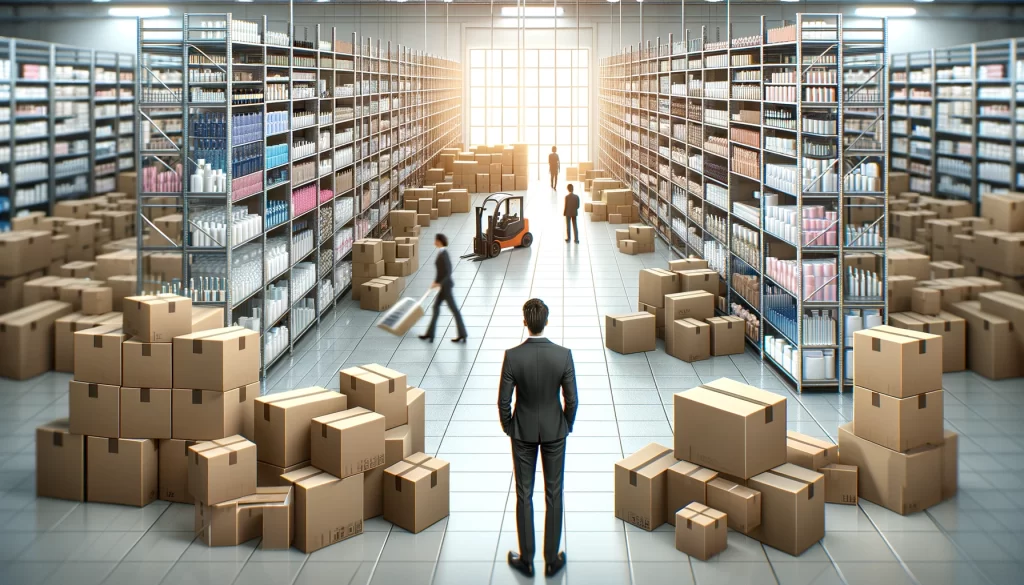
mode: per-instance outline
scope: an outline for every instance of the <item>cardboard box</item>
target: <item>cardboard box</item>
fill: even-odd
[[[110,325],[105,324],[74,333],[74,369],[75,379],[82,382],[116,385],[121,385],[122,363],[122,342],[128,338],[118,324]]]
[[[412,258],[397,258],[393,261],[385,263],[385,274],[388,276],[400,277],[411,276],[415,270],[416,264]],[[397,300],[398,289],[394,289],[393,295],[396,297],[392,304]]]
[[[886,326],[880,326],[871,329],[854,332],[854,383],[859,386],[900,398],[908,397],[942,388],[942,337]]]
[[[1021,367],[1018,355],[1019,347],[1012,322],[982,310],[980,301],[963,301],[950,307],[950,312],[964,319],[967,325],[967,366],[973,371],[991,379],[1002,379],[1020,376]]]
[[[927,280],[930,276],[930,258],[924,254],[920,254],[898,250],[890,250],[888,254],[888,276],[905,275],[912,276],[919,280]]]
[[[385,261],[382,257],[382,260],[372,263],[366,263],[352,262],[352,275],[356,277],[373,279],[384,275]],[[382,256],[383,254],[383,247],[382,245]]]
[[[689,270],[678,272],[680,279],[681,292],[686,292],[702,290],[716,296],[719,290],[719,275],[717,271],[709,269],[699,269],[697,270]]]
[[[740,533],[748,534],[761,524],[762,510],[762,496],[758,491],[720,477],[707,482],[707,505],[725,512],[728,517],[728,526]]]
[[[521,169],[518,166],[516,169],[517,174],[515,176],[515,190],[518,191],[528,190],[528,179],[525,173],[525,165],[522,169],[524,174],[520,174],[517,172]]]
[[[941,501],[943,460],[942,446],[927,445],[902,453],[891,450],[855,435],[852,422],[839,426],[838,434],[841,463],[858,467],[858,493],[859,497],[904,515],[923,510]]]
[[[639,302],[658,307],[664,307],[665,295],[682,292],[680,275],[670,271],[658,268],[640,270],[639,278]]]
[[[14,277],[45,269],[51,264],[51,234],[45,231],[14,231],[0,234],[0,277]]]
[[[698,258],[686,258],[682,259],[669,260],[669,270],[675,272],[680,272],[684,271],[708,269],[708,263],[706,260]]]
[[[912,291],[917,287],[917,279],[911,276],[889,275],[887,285],[889,297],[888,306],[890,312],[897,312],[910,311],[912,306]]]
[[[786,462],[786,401],[784,397],[724,378],[674,395],[675,456],[742,479],[746,479]]]
[[[942,299],[940,291],[932,288],[920,287],[912,289],[911,302],[911,307],[913,312],[919,313],[925,315],[937,315],[942,310]]]
[[[374,279],[360,284],[360,308],[364,310],[384,311],[391,307],[399,298],[399,290],[395,283],[377,279]]]
[[[259,333],[242,327],[227,327],[194,333],[189,333],[173,338],[173,374],[175,386],[179,388],[225,391],[259,381],[260,363]]]
[[[1018,343],[1018,347],[1024,347],[1024,296],[1010,292],[1000,291],[980,293],[978,297],[981,310],[1009,321],[1013,324],[1013,331]]]
[[[721,356],[741,354],[744,352],[745,342],[744,336],[745,328],[745,320],[735,316],[728,316],[707,318],[707,322],[710,326],[710,351],[712,356]]]
[[[238,434],[248,437],[253,437],[253,413],[254,403],[260,392],[258,382],[224,392],[204,390],[173,389],[171,402],[172,406],[172,437],[178,439],[201,440],[212,440]]]
[[[429,227],[431,220],[429,213],[417,213],[417,225],[421,227]]]
[[[727,515],[722,512],[698,503],[692,503],[675,514],[675,543],[676,549],[698,559],[705,561],[726,549],[727,543]]]
[[[293,486],[256,487],[256,493],[214,505],[207,505],[200,502],[195,503],[195,530],[200,540],[209,546],[236,546],[262,536],[261,545],[263,549],[289,549],[294,535],[293,516]]]
[[[441,217],[449,217],[452,212],[452,201],[449,199],[439,199],[437,203],[438,207],[437,206],[438,216]]]
[[[23,294],[25,282],[30,279],[28,275],[11,278],[0,278],[0,315],[14,311],[23,307]],[[34,277],[36,275],[29,275]]]
[[[420,453],[416,453],[384,470],[384,519],[412,533],[419,533],[449,515],[450,466],[448,462]]]
[[[109,385],[81,382],[73,380],[69,382],[69,398],[70,430],[73,434],[115,438],[120,437],[120,387],[115,385]]]
[[[68,419],[59,419],[36,427],[36,496],[78,501],[86,501],[86,457],[85,448],[86,436],[71,434]]]
[[[341,370],[339,374],[339,388],[348,398],[349,408],[360,407],[380,414],[386,418],[386,430],[408,423],[406,394],[408,386],[406,375],[377,364],[367,365]]]
[[[192,301],[188,298],[176,295],[164,294],[155,296],[141,296],[127,297],[123,300],[124,326],[126,334],[145,342],[170,342],[174,337],[191,334],[191,315]]]
[[[824,475],[825,485],[825,503],[831,503],[849,505],[858,505],[858,470],[857,466],[832,463],[817,470]]]
[[[131,276],[115,276],[108,279],[107,285],[112,288],[113,296],[113,307],[115,311],[122,311],[125,298],[135,295],[137,286],[137,277],[133,275]]]
[[[711,358],[711,326],[707,323],[702,322],[695,319],[679,319],[666,324],[666,352],[676,358],[688,362],[705,360]]]
[[[360,407],[354,407],[347,410],[317,417],[312,420],[310,427],[312,465],[340,478],[355,475],[385,464],[385,440],[384,417],[379,414]]]
[[[832,443],[811,437],[795,431],[787,431],[787,463],[799,466],[814,471],[833,463],[838,462],[838,447]]]
[[[825,537],[825,482],[823,474],[787,463],[753,477],[748,482],[748,487],[761,491],[762,499],[762,509],[761,524],[749,535],[763,543],[796,557]]]
[[[120,422],[119,437],[128,438],[171,439],[172,391],[168,388],[151,388],[121,387],[120,392],[119,418]]]
[[[712,480],[718,477],[718,473],[712,470],[698,466],[686,461],[678,461],[666,470],[666,518],[669,523],[675,525],[677,512],[691,503],[706,505],[707,501],[707,484]]]
[[[172,343],[146,343],[134,339],[124,340],[122,347],[123,356],[122,377],[122,385],[129,387],[142,388],[173,388],[172,363]]]
[[[652,351],[656,349],[656,318],[648,312],[614,316],[605,315],[605,346],[614,351],[624,354]]]
[[[941,445],[943,438],[943,393],[941,389],[902,399],[854,386],[854,431],[858,436],[895,451],[904,452],[926,444]]]
[[[669,294],[664,296],[665,317],[666,323],[681,319],[687,319],[706,320],[714,316],[714,294],[703,291],[695,291]]]
[[[1024,231],[1024,195],[1017,193],[1010,193],[1000,194],[986,193],[981,195],[981,216],[989,221],[993,229],[1011,232],[1019,232]]]
[[[111,277],[117,275],[137,275],[138,269],[137,263],[139,254],[137,250],[123,250],[121,251],[98,255],[95,260],[96,265],[95,274],[95,278],[99,280],[106,280]]]
[[[94,278],[94,273],[96,266],[96,262],[86,261],[77,261],[65,264],[61,266],[60,276],[66,278]]]
[[[255,401],[255,441],[258,447],[259,460],[283,468],[292,466],[311,459],[310,426],[314,418],[348,409],[348,399],[345,395],[320,387],[312,387],[257,397]]]
[[[942,447],[942,486],[941,495],[943,501],[956,495],[958,488],[958,434],[948,430],[944,430],[944,441]]]
[[[361,475],[354,475],[342,480],[314,467],[306,467],[283,475],[282,479],[293,485],[295,489],[294,519],[295,523],[294,546],[307,554],[359,534],[363,533],[363,479]]]
[[[653,530],[666,522],[667,514],[667,470],[677,463],[668,447],[652,443],[642,448],[632,455],[616,463],[614,483],[615,517],[648,531]]]
[[[112,312],[113,306],[112,289],[107,287],[88,287],[81,290],[82,313],[86,315],[99,315]]]
[[[471,200],[469,192],[467,189],[453,189],[448,192],[448,198],[452,200],[452,213],[469,213],[471,210]]]
[[[158,496],[159,500],[188,504],[194,504],[194,499],[189,490],[188,480],[189,448],[196,443],[195,441],[174,439],[159,440],[159,487]]]
[[[383,259],[383,250],[382,241],[378,239],[361,239],[353,243],[353,262],[356,263],[370,264],[378,262]]]
[[[209,505],[217,504],[256,493],[256,445],[238,434],[221,439],[199,443],[189,447],[189,466],[188,471],[189,491],[196,501]]]
[[[54,355],[55,322],[60,318],[71,313],[72,309],[70,304],[53,300],[34,304],[12,312],[0,315],[0,355],[5,356],[0,362],[0,376],[17,380],[25,380],[53,369]]]
[[[87,501],[142,507],[157,499],[158,485],[158,457],[156,441],[145,439],[128,439],[106,438],[90,436],[86,440],[86,487]]]

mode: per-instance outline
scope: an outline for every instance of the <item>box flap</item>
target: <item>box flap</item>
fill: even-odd
[[[787,439],[794,441],[799,444],[814,448],[816,450],[825,450],[834,448],[837,446],[832,443],[803,434],[792,430],[787,430]]]
[[[329,414],[317,417],[311,420],[322,425],[341,430],[349,428],[378,418],[383,419],[383,416],[374,412],[361,407],[355,407],[350,409]]]
[[[176,340],[212,340],[216,341],[233,339],[251,334],[256,335],[256,332],[244,327],[236,326],[225,327],[187,334],[175,337]]]
[[[273,405],[282,408],[286,408],[292,405],[315,402],[327,398],[326,394],[341,395],[338,392],[321,387],[314,386],[270,395],[257,397],[255,401],[267,405]]]

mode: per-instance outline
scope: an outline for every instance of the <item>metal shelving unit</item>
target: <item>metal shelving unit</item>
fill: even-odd
[[[259,330],[264,339],[262,365],[264,372],[293,346],[350,287],[352,240],[363,237],[390,237],[389,212],[400,205],[403,188],[418,185],[439,151],[460,139],[461,101],[461,68],[456,64],[353,34],[343,42],[335,29],[272,31],[266,16],[259,22],[234,20],[230,14],[185,14],[181,27],[170,31],[140,22],[139,118],[140,194],[140,248],[144,251],[182,253],[182,281],[145,283],[141,265],[138,279],[146,286],[187,292],[197,304],[225,306],[225,320]],[[223,189],[192,191],[191,178],[201,158],[224,171]],[[185,238],[165,237],[149,212],[167,208],[182,215]],[[235,235],[236,223],[255,216],[259,229]],[[224,229],[204,221],[213,214],[223,217]],[[160,171],[166,172],[166,183],[145,178]],[[241,160],[255,159],[257,164],[235,165]],[[145,241],[143,225],[155,234]],[[171,189],[145,190],[168,183]]]
[[[845,376],[847,327],[865,319],[886,320],[885,253],[887,186],[885,176],[888,153],[886,23],[882,19],[845,22],[839,14],[798,14],[795,23],[771,28],[762,17],[758,35],[710,39],[705,27],[697,37],[633,47],[601,64],[600,165],[632,188],[641,219],[653,227],[677,255],[704,257],[729,285],[719,310],[748,318],[747,340],[800,389],[848,387],[853,382]]]
[[[98,150],[111,136],[98,134],[98,129],[111,128],[131,144],[134,126],[123,126],[106,115],[109,105],[124,119],[130,116],[131,105],[120,96],[119,73],[134,71],[134,56],[12,38],[0,38],[0,72],[0,160],[0,229],[6,229],[11,216],[21,211],[52,211],[53,203],[61,199],[86,197],[115,191],[115,173],[133,168],[133,159],[110,157],[113,167],[108,169],[105,151]],[[113,72],[114,83],[109,86],[98,78],[97,72]],[[112,101],[107,103],[106,91],[113,91]],[[127,109],[119,109],[119,104],[127,104]]]

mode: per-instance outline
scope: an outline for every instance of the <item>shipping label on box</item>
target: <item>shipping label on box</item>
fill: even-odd
[[[787,462],[814,471],[833,463],[838,462],[838,447],[831,443],[794,431],[787,431]]]
[[[749,535],[763,543],[795,556],[799,555],[825,537],[825,477],[820,473],[787,463],[751,478],[747,485],[762,492],[762,509],[761,524]]]
[[[120,437],[129,438],[170,439],[172,435],[171,422],[172,407],[171,403],[172,395],[171,389],[121,387],[120,392],[120,404],[119,408],[120,426]]]
[[[259,381],[260,363],[259,333],[242,327],[225,327],[175,337],[173,341],[173,373],[175,386],[179,388],[224,391]]]
[[[147,439],[128,439],[106,438],[89,436],[86,445],[86,459],[87,501],[142,507],[157,499],[158,485],[158,454],[156,441]]]
[[[238,434],[222,439],[198,443],[189,448],[190,459],[188,473],[190,494],[198,501],[208,505],[216,504],[256,493],[256,445]]]
[[[648,531],[653,530],[666,522],[666,510],[667,470],[677,463],[668,447],[652,443],[615,464],[614,492],[615,508],[615,517]]]
[[[86,469],[85,436],[71,433],[68,419],[58,419],[36,428],[36,496],[76,501],[86,501]]]
[[[352,476],[383,465],[385,461],[385,417],[361,407],[354,407],[347,410],[313,418],[310,426],[311,448],[311,461],[314,466],[340,478]]]
[[[145,296],[127,297],[123,300],[124,328],[127,334],[145,342],[170,342],[176,336],[191,334],[191,315],[192,303],[190,299],[176,295],[158,295],[156,296]]]
[[[825,483],[825,503],[831,503],[849,505],[858,505],[858,470],[857,466],[832,463],[817,470],[824,475]]]
[[[450,466],[448,462],[422,453],[417,453],[385,469],[384,474],[384,519],[412,533],[418,533],[448,516],[450,507]]]
[[[258,447],[259,460],[281,467],[288,467],[311,459],[310,434],[310,424],[314,418],[332,413],[346,410],[348,406],[348,396],[320,387],[312,387],[257,397],[255,409],[255,441]]]
[[[259,395],[259,382],[222,392],[203,390],[173,389],[171,401],[172,411],[172,438],[194,440],[211,440],[238,434],[248,437],[253,437],[253,407],[255,400]]]
[[[720,477],[708,482],[707,489],[707,505],[726,513],[728,517],[727,521],[729,527],[741,533],[748,534],[761,524],[762,506],[761,495],[758,491]]]
[[[860,437],[896,451],[903,452],[926,444],[941,445],[943,438],[943,393],[941,389],[902,399],[854,386],[854,432]]]
[[[881,326],[870,329],[854,332],[854,383],[859,386],[900,398],[907,397],[942,388],[942,340],[939,336],[886,326]]]
[[[172,388],[172,343],[147,343],[132,339],[128,339],[122,344],[123,356],[123,365],[122,386],[138,388]]]
[[[686,461],[678,461],[666,470],[666,518],[669,523],[675,525],[677,512],[691,503],[707,504],[707,484],[718,476],[718,472],[698,466]]]
[[[675,545],[677,550],[704,561],[725,550],[727,545],[727,515],[722,512],[698,503],[693,503],[675,513]]]
[[[900,453],[854,435],[853,422],[839,426],[838,439],[841,463],[848,465],[855,465],[858,469],[858,496],[903,515],[920,511],[939,503],[942,498],[943,446],[929,445],[913,449],[906,453]]]
[[[188,478],[189,448],[197,441],[173,439],[159,440],[159,500],[188,504],[194,504],[194,499],[188,488]]]

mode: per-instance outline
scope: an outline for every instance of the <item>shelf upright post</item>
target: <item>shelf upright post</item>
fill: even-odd
[[[975,213],[980,214],[980,199],[978,173],[979,165],[978,142],[978,131],[979,127],[978,112],[979,85],[978,48],[978,44],[970,44],[970,51],[971,101],[970,99],[971,114],[970,121],[972,130],[971,135],[971,151],[972,157],[970,179],[970,200],[974,208]]]
[[[765,198],[766,174],[766,153],[762,150],[762,158],[760,162],[761,180],[761,187],[758,217],[757,266],[753,268],[757,271],[758,304],[757,308],[758,326],[757,344],[761,361],[763,364],[766,351],[765,344],[765,328],[766,314],[765,299],[766,247],[765,230],[766,208]],[[767,27],[766,18],[762,13],[759,20],[760,47],[758,51],[760,66],[761,89],[759,95],[759,125],[760,139],[762,146],[766,145],[765,138],[767,127],[765,109],[767,102],[764,87],[766,72]]]
[[[800,365],[798,372],[793,373],[798,393],[803,391],[803,349],[804,340],[803,323],[804,300],[809,291],[805,290],[803,254],[804,250],[803,208],[804,198],[804,155],[803,98],[804,93],[802,68],[803,64],[803,31],[805,14],[797,14],[796,27],[795,56],[796,124],[796,167],[794,192],[796,196],[796,213],[797,231],[794,243],[796,247],[796,263],[797,281],[795,289],[796,297],[795,327],[796,332],[792,351],[797,354],[793,361]]]
[[[836,346],[836,352],[834,360],[837,385],[837,392],[841,394],[844,388],[845,328],[846,301],[845,278],[845,228],[847,224],[846,211],[847,196],[846,191],[846,168],[845,109],[849,96],[855,104],[855,95],[847,96],[845,86],[845,36],[843,14],[838,14],[836,24],[837,57],[836,61],[837,81],[836,96],[836,158],[838,182],[837,214],[838,222],[837,226],[836,287],[836,332],[837,337],[834,341]],[[800,360],[801,384],[804,382],[803,359]],[[803,314],[798,315],[802,327]],[[798,341],[803,345],[805,341],[802,337]],[[884,82],[884,75],[879,71],[880,76]]]
[[[96,87],[95,71],[96,51],[88,48],[87,52],[89,56],[88,60],[89,76],[88,84],[89,98],[89,119],[92,123],[89,133],[89,141],[88,168],[91,174],[88,191],[91,197],[99,194],[96,187],[96,164],[97,160],[96,153],[98,124],[97,122]],[[116,139],[118,135],[118,129],[117,118],[114,118],[114,127],[115,150],[116,152]],[[75,50],[75,63],[79,63],[80,53]],[[53,191],[51,200],[55,198],[57,192]],[[51,160],[53,160],[53,149],[51,145]]]

